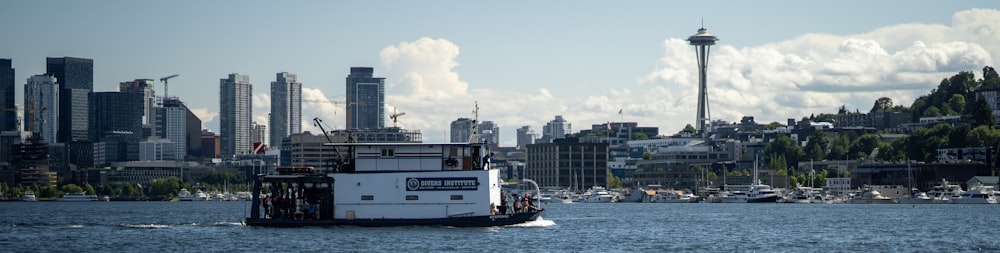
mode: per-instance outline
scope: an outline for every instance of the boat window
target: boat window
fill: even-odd
[[[374,196],[372,195],[362,195],[361,198],[361,200],[374,200]]]
[[[381,157],[394,157],[394,148],[381,148]]]
[[[418,196],[416,195],[406,195],[405,199],[408,200],[418,200]]]
[[[464,199],[464,195],[451,195],[450,198],[452,200],[462,200]]]

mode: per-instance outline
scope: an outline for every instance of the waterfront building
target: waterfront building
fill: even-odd
[[[18,122],[15,101],[16,91],[15,93],[14,75],[15,71],[12,65],[11,59],[0,59],[0,132],[5,131],[18,131]]]
[[[991,175],[993,171],[991,164],[977,162],[966,162],[962,163],[916,163],[912,164],[902,163],[862,163],[851,172],[851,188],[856,189],[865,185],[896,185],[911,186],[927,191],[941,183],[942,179],[955,183],[966,182],[974,177]]]
[[[208,129],[202,129],[200,134],[201,150],[201,157],[208,158],[219,158],[221,153],[220,148],[220,137],[210,130]]]
[[[536,138],[536,134],[534,132],[530,127],[526,125],[519,128],[516,131],[517,138],[516,143],[516,148],[526,148],[526,146],[530,144],[534,144],[534,139]]]
[[[156,102],[155,91],[152,89],[155,82],[153,79],[136,79],[132,81],[121,82],[119,85],[119,91],[123,93],[132,94],[139,102],[142,106],[141,122],[143,128],[147,129],[151,132],[154,127],[155,121],[154,109],[157,105]],[[145,135],[142,137],[149,137]]]
[[[609,122],[600,124],[593,124],[591,129],[587,130],[581,130],[578,135],[581,136],[581,142],[599,142],[608,143],[613,146],[623,145],[627,142],[641,136],[645,139],[659,135],[658,127],[639,127],[637,122]]]
[[[153,136],[139,143],[139,161],[174,161],[178,159],[174,158],[176,154],[175,149],[178,149],[177,145],[170,140]]]
[[[534,179],[540,186],[549,187],[571,188],[580,191],[588,189],[594,186],[600,186],[607,187],[608,164],[608,157],[609,147],[607,143],[581,143],[575,138],[556,139],[553,143],[539,143],[527,145],[527,153],[524,177]]]
[[[554,119],[546,124],[543,128],[543,132],[541,138],[535,141],[537,143],[551,143],[554,139],[565,138],[567,134],[572,133],[572,129],[571,124],[566,121],[561,115],[556,115]]]
[[[127,162],[114,163],[107,167],[88,170],[90,185],[106,185],[120,186],[125,184],[136,185],[147,187],[151,185],[153,180],[171,177],[175,177],[181,180],[185,180],[184,175],[189,166],[185,163],[173,161],[131,161]]]
[[[450,143],[462,143],[469,142],[472,135],[472,127],[475,123],[472,119],[466,118],[459,118],[459,119],[452,121],[450,125]]]
[[[36,75],[27,79],[24,90],[24,130],[31,132],[36,136],[40,138],[38,141],[49,143],[53,143],[57,142],[59,112],[60,90],[56,78],[51,75]]]
[[[276,81],[271,83],[271,91],[270,112],[268,126],[270,129],[270,136],[268,144],[275,146],[280,145],[282,139],[292,134],[301,132],[301,94],[302,84],[297,81],[297,75],[286,72],[282,72],[276,74]]]
[[[376,129],[384,127],[385,116],[384,101],[385,92],[384,88],[385,78],[373,76],[373,67],[351,67],[350,72],[346,79],[346,127],[348,130],[359,129]]]
[[[221,157],[230,158],[238,154],[243,154],[250,153],[251,145],[250,139],[251,135],[252,99],[252,86],[249,80],[249,76],[235,73],[229,74],[228,78],[220,80],[220,133]]]

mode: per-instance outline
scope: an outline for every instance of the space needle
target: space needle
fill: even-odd
[[[708,62],[708,58],[710,51],[710,46],[715,44],[718,39],[717,37],[708,33],[708,30],[703,27],[697,30],[697,34],[693,35],[688,38],[689,43],[694,46],[698,60],[699,80],[698,103],[696,129],[703,137],[707,137],[708,130],[707,128],[710,121],[710,115],[708,101],[708,96],[706,80],[706,74]]]

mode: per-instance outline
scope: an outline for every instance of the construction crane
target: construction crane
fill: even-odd
[[[172,78],[177,77],[180,75],[178,74],[174,74],[169,76],[161,78],[160,77],[160,81],[164,83],[164,96],[162,97],[168,97],[168,80]]]
[[[392,113],[389,117],[393,120],[393,123],[394,127],[398,127],[397,122],[398,117],[401,116],[403,116],[407,113],[403,112],[396,112],[396,108],[394,106],[393,111],[393,115]]]
[[[320,118],[316,117],[313,121],[314,126],[319,127],[323,133],[323,134],[330,144],[334,142],[333,140],[323,126],[323,122]],[[343,164],[344,160],[343,156],[339,151],[340,148],[335,146],[334,150],[338,158],[337,167],[338,171]]]

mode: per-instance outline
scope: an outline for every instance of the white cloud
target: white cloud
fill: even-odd
[[[993,57],[1000,53],[1000,10],[969,10],[955,13],[952,24],[902,24],[883,27],[866,33],[851,35],[807,34],[792,39],[752,47],[738,48],[724,44],[726,35],[719,35],[722,41],[713,47],[709,63],[709,100],[712,118],[736,122],[743,116],[755,116],[758,122],[783,121],[788,118],[800,118],[814,113],[833,112],[840,106],[867,111],[878,97],[890,97],[898,104],[908,105],[918,96],[928,93],[942,79],[966,70],[979,71],[984,65],[993,65]],[[450,122],[460,117],[470,117],[474,101],[479,103],[481,120],[491,120],[500,124],[502,145],[514,146],[514,129],[527,124],[540,134],[542,126],[556,115],[562,115],[574,125],[573,130],[589,129],[591,125],[611,121],[634,121],[643,126],[657,126],[664,135],[674,133],[695,121],[697,82],[697,73],[694,51],[683,38],[668,38],[663,43],[663,52],[654,71],[637,79],[634,86],[611,88],[604,93],[583,97],[564,97],[557,91],[542,87],[534,91],[480,88],[463,81],[457,71],[459,47],[446,39],[421,38],[412,42],[404,42],[382,49],[381,56],[384,75],[387,79],[387,110],[395,107],[408,115],[400,118],[400,127],[423,130],[425,141],[442,141]]]
[[[217,116],[219,115],[219,111],[209,111],[209,109],[205,108],[189,108],[193,114],[194,113],[202,122],[202,129],[210,128],[206,126],[209,126],[208,122],[214,121]]]

